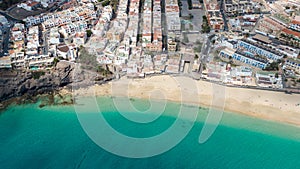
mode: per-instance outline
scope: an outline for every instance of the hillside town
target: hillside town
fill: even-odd
[[[36,71],[50,70],[58,62],[63,60],[80,64],[86,60],[92,60],[91,64],[98,70],[103,68],[112,73],[118,78],[125,76],[129,78],[142,78],[158,74],[167,74],[189,76],[195,79],[201,79],[234,86],[279,89],[287,89],[295,91],[300,89],[300,1],[296,0],[161,0],[69,0],[65,1],[45,0],[30,0],[16,4],[14,8],[29,12],[39,8],[52,9],[37,15],[28,16],[21,20],[13,19],[7,12],[3,11],[0,16],[0,69],[16,69]],[[62,5],[56,9],[51,7],[58,3]]]

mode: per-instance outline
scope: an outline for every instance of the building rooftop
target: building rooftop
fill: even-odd
[[[65,44],[59,44],[57,47],[58,50],[65,53],[69,51],[69,47]]]
[[[267,44],[270,44],[272,42],[269,38],[269,37],[259,34],[257,34],[251,38],[253,38],[253,39],[261,41]]]
[[[293,62],[300,65],[300,59],[289,58],[287,59],[291,62]]]
[[[251,55],[243,51],[239,50],[238,50],[234,53],[236,53],[243,56],[257,61],[267,64],[268,62],[268,60],[261,57],[256,57],[258,56]]]
[[[260,48],[271,53],[275,54],[279,56],[282,56],[283,54],[273,49],[258,43],[256,43],[253,41],[251,41],[247,39],[243,39],[241,40],[252,45]]]
[[[300,32],[298,32],[285,28],[281,31],[287,34],[293,35],[296,36],[300,38]]]

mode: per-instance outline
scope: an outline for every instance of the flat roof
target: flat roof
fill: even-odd
[[[272,42],[269,38],[269,37],[259,34],[256,34],[256,35],[252,37],[252,38],[263,42],[269,44]]]
[[[290,58],[286,59],[288,60],[295,63],[300,64],[300,60],[298,59]]]

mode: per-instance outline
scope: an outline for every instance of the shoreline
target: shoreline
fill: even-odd
[[[212,99],[220,100],[224,99],[224,112],[229,112],[241,114],[266,120],[294,125],[300,127],[300,94],[287,94],[283,92],[277,92],[266,90],[242,88],[230,87],[200,80],[194,80],[188,77],[173,77],[169,75],[162,75],[160,76],[154,76],[142,79],[132,79],[122,78],[116,81],[111,81],[101,85],[94,85],[87,88],[82,88],[71,91],[65,89],[59,90],[62,95],[72,92],[75,96],[99,96],[124,97],[142,99],[149,99],[149,97],[158,100],[165,99],[168,101],[179,103],[183,102],[205,108],[209,108],[211,107],[222,109],[222,106],[219,106],[212,104]],[[225,90],[224,94],[225,98],[213,98],[215,88],[224,88]],[[191,86],[187,85],[180,89],[178,82],[174,79],[177,78],[187,83],[194,82]],[[197,86],[197,90],[192,90],[188,88],[193,86]],[[184,100],[180,97],[182,92],[185,96]],[[164,98],[161,97],[163,93]],[[126,92],[123,91],[127,88]]]
[[[148,99],[150,97],[156,100],[166,99],[168,101],[179,103],[183,102],[187,104],[205,108],[215,107],[216,108],[222,109],[222,106],[212,105],[213,95],[214,88],[218,88],[225,89],[224,98],[219,98],[220,100],[224,99],[224,112],[228,112],[242,114],[261,119],[282,123],[289,124],[300,127],[300,94],[288,94],[281,91],[276,92],[268,90],[264,90],[248,88],[242,88],[230,86],[226,86],[202,80],[195,80],[189,77],[164,75],[145,77],[144,79],[132,79],[122,78],[118,80],[112,80],[102,84],[96,84],[82,87],[78,89],[73,86],[73,88],[67,87],[63,87],[52,92],[34,96],[26,95],[9,99],[0,103],[0,110],[4,110],[10,105],[15,103],[18,104],[34,103],[38,98],[45,97],[51,98],[57,96],[63,100],[61,96],[91,96],[124,97],[140,99]],[[57,104],[52,101],[44,102],[40,107],[50,105],[65,105],[74,104],[73,100],[68,99],[68,101],[62,101]],[[183,81],[187,85],[180,87],[179,83],[176,79]],[[198,89],[192,89],[195,85]],[[181,98],[183,92],[185,98]],[[161,97],[163,93],[164,98]],[[125,92],[127,87],[127,92]]]

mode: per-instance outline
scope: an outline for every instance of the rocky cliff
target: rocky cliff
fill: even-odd
[[[44,93],[52,92],[66,86],[72,89],[72,87],[86,87],[93,84],[98,83],[102,83],[113,78],[113,76],[105,78],[100,76],[96,73],[85,70],[80,69],[79,66],[73,63],[64,61],[60,61],[53,69],[41,71],[15,70],[0,70],[0,102],[15,97],[20,96],[27,95],[31,96]]]

